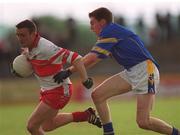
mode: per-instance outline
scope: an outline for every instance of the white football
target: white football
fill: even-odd
[[[33,71],[32,66],[28,61],[26,57],[26,56],[21,54],[21,55],[18,56],[14,59],[13,64],[13,70],[15,70],[15,72],[19,74],[19,75],[23,77],[27,77],[31,75],[32,75]]]

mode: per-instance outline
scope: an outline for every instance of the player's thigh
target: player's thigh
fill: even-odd
[[[93,92],[96,95],[100,98],[106,99],[113,96],[122,94],[123,93],[129,92],[131,89],[131,85],[118,74],[115,75],[107,79],[102,83],[95,88]]]
[[[149,94],[138,94],[137,97],[137,120],[148,120],[150,115],[150,111],[152,110],[153,103],[155,98],[155,94],[147,93]]]
[[[29,119],[28,124],[35,124],[39,125],[43,123],[43,122],[51,119],[56,116],[56,115],[58,112],[58,110],[52,108],[43,102],[41,101],[34,111],[31,115]]]

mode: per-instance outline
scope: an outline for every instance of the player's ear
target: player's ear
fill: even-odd
[[[37,33],[38,32],[31,32],[30,34],[33,39],[36,37]]]
[[[36,36],[37,34],[37,32],[32,32],[32,35]]]
[[[101,19],[100,24],[101,22],[101,26],[105,26],[107,23],[105,19]]]

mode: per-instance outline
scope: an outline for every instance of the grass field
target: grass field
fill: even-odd
[[[135,122],[136,105],[134,99],[128,101],[126,100],[122,100],[110,101],[110,106],[112,114],[112,117],[114,124],[116,135],[159,135],[156,133],[152,132],[143,130],[138,128]],[[0,105],[0,134],[3,135],[26,135],[28,134],[26,130],[26,122],[28,117],[32,111],[35,106],[35,104],[29,104],[26,103],[22,104]],[[157,98],[156,103],[152,112],[152,115],[160,118],[175,126],[180,128],[180,99],[176,98],[169,98],[171,99],[165,98]],[[81,123],[73,123],[63,127],[59,128],[56,130],[52,132],[46,133],[49,135],[102,135],[102,129],[99,129],[93,126],[88,124],[85,122]],[[78,103],[71,102],[66,106],[63,111],[66,112],[71,112],[77,110],[83,110],[89,106],[93,106],[92,102]]]
[[[31,113],[36,105],[35,102],[38,102],[38,93],[39,87],[37,81],[33,79],[19,79],[15,78],[10,80],[8,79],[0,80],[0,135],[27,135],[28,133],[26,130],[26,124],[28,117]],[[115,99],[117,100],[112,100],[109,102],[112,114],[112,118],[116,134],[117,135],[159,135],[153,132],[143,130],[138,128],[135,121],[136,109],[136,104],[134,99],[126,100],[128,99],[122,100]],[[168,123],[172,124],[176,127],[180,128],[180,98],[176,97],[177,98],[163,98],[157,97],[156,102],[151,115],[156,116],[163,120],[168,121]],[[46,133],[49,135],[102,135],[102,129],[99,129],[85,122],[81,123],[72,123],[63,127],[59,128],[52,132]],[[70,112],[78,110],[84,110],[89,106],[93,106],[92,102],[85,102],[79,103],[71,101],[63,110],[63,112]],[[28,103],[33,102],[34,103]]]

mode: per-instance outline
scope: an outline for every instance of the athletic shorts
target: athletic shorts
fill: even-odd
[[[135,94],[141,94],[152,93],[156,93],[158,85],[159,85],[159,72],[155,64],[150,60],[146,60],[138,64],[127,70],[126,69],[118,74],[120,75],[120,76],[130,84],[131,84],[133,92],[135,92]]]
[[[72,84],[65,84],[65,85],[49,90],[41,91],[40,94],[40,101],[42,101],[54,109],[62,109],[69,101],[72,94]]]

